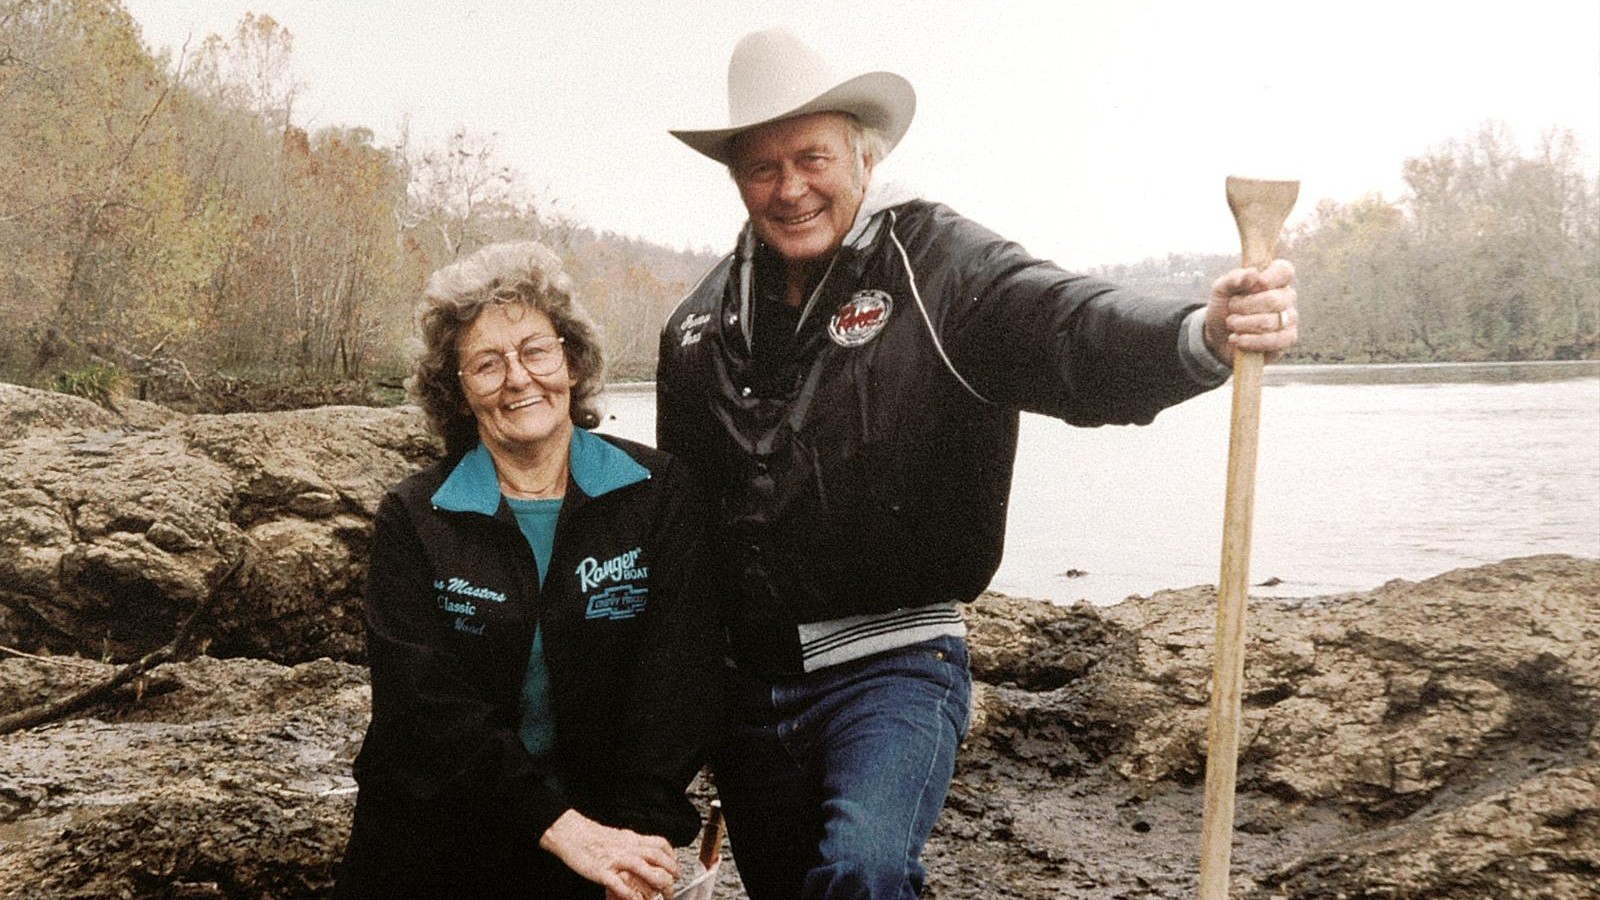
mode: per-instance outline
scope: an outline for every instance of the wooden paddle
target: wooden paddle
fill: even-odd
[[[698,859],[704,869],[709,870],[720,862],[721,848],[725,827],[720,799],[712,799],[706,821],[702,830]]]
[[[1213,684],[1210,710],[1199,897],[1203,900],[1227,900],[1235,786],[1240,726],[1245,617],[1264,355],[1260,353],[1238,351],[1233,360],[1233,393]],[[1297,198],[1299,182],[1245,179],[1231,176],[1226,179],[1226,195],[1241,237],[1243,267],[1264,269],[1273,258],[1279,232]]]
[[[721,845],[724,833],[724,823],[720,800],[713,799],[710,804],[709,812],[701,833],[697,858],[700,865],[700,872],[692,877],[671,895],[670,900],[711,900],[716,884],[717,873],[720,865]],[[655,900],[669,900],[662,895],[656,895]]]

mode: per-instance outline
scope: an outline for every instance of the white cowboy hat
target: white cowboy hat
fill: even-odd
[[[853,115],[865,126],[879,132],[885,140],[885,155],[894,148],[908,129],[915,111],[915,94],[907,79],[887,71],[871,72],[840,81],[820,55],[787,30],[776,28],[747,34],[733,49],[728,71],[729,126],[711,129],[671,130],[671,134],[704,155],[725,164],[730,163],[732,138],[743,131],[775,121],[815,112],[841,112]]]

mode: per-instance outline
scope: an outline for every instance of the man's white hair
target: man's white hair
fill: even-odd
[[[864,179],[868,158],[875,165],[888,154],[888,141],[879,130],[864,125],[854,115],[847,115],[849,122],[847,133],[854,156],[858,183]]]

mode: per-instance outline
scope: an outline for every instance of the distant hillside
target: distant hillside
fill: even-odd
[[[580,296],[605,330],[612,380],[651,379],[654,374],[660,326],[692,286],[719,260],[720,254],[672,249],[644,240],[584,228],[573,231],[560,250],[579,286]]]

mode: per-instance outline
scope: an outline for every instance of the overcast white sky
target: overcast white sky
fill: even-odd
[[[1235,252],[1238,244],[1221,192],[1226,173],[1300,178],[1302,213],[1323,197],[1347,201],[1374,190],[1399,199],[1401,161],[1447,139],[1466,137],[1488,118],[1503,120],[1527,146],[1552,125],[1575,130],[1593,171],[1600,148],[1600,4],[1592,0],[1521,0],[1515,3],[1410,2],[1156,2],[1152,0],[986,3],[969,0],[881,0],[868,4],[758,0],[543,0],[124,0],[154,48],[181,46],[188,37],[230,33],[246,10],[271,15],[295,35],[294,67],[306,89],[295,108],[302,126],[366,125],[388,144],[408,113],[414,139],[436,139],[458,126],[495,135],[503,157],[568,212],[593,226],[681,247],[728,249],[744,215],[723,170],[666,135],[666,128],[726,125],[726,58],[740,34],[785,24],[835,60],[843,74],[884,68],[906,76],[918,91],[918,118],[879,175],[902,181],[1069,267],[1133,261],[1171,251]]]

